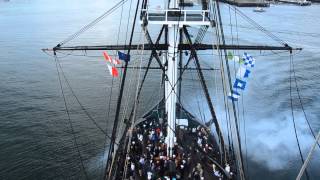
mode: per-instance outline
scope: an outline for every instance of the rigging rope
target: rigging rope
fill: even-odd
[[[290,55],[291,60],[292,64],[292,68],[293,76],[295,84],[296,91],[298,96],[299,102],[300,105],[304,115],[306,121],[310,131],[314,139],[316,139],[316,135],[307,117],[304,106],[302,102],[302,99],[300,94],[300,90],[298,86],[296,74],[294,64],[292,55]],[[318,147],[320,148],[320,144],[317,142]]]
[[[115,80],[114,76],[112,76],[111,89],[109,96],[109,101],[107,99],[105,100],[109,102],[108,104],[106,116],[106,130],[105,130],[107,133],[107,129],[109,128],[108,122],[108,119],[110,119],[110,117],[111,101],[113,96],[113,92],[114,78]],[[123,8],[124,4],[122,4],[121,8],[121,12],[119,25],[118,29],[117,44],[118,46],[119,42],[120,34],[121,30],[123,15]],[[106,158],[107,140],[107,136],[105,136],[104,143],[103,159],[105,160]],[[106,168],[102,167],[104,166],[104,161],[102,161],[101,166],[101,170],[102,178],[100,179],[104,179],[105,172]],[[108,71],[107,68],[106,71]],[[99,55],[98,57],[100,57]],[[121,72],[122,74],[122,71]],[[110,139],[111,141],[111,138]]]
[[[238,158],[237,159],[239,164],[238,166],[240,173],[240,179],[245,179],[245,174],[243,165],[243,161],[241,143],[241,139],[239,131],[237,116],[235,105],[235,104],[232,100],[232,105],[234,116],[236,136],[236,145],[238,153],[237,154]],[[220,12],[219,1],[217,0],[215,0],[215,4],[214,5],[212,0],[211,1],[212,7],[217,7],[212,9],[216,10],[214,12],[216,22],[218,22],[215,30],[218,36],[216,36],[217,40],[217,43],[221,44],[220,43],[221,40],[223,45],[224,44],[225,44],[224,34],[222,24],[221,14]],[[227,71],[228,83],[231,91],[231,80],[229,64],[227,57],[226,49],[225,51],[224,49],[224,54],[225,62],[227,69]],[[220,49],[218,49],[218,52],[221,53],[220,59],[222,62],[222,53]]]
[[[245,155],[245,159],[246,169],[243,170],[246,171],[246,177],[248,180],[250,179],[248,155],[247,140],[246,124],[245,111],[244,100],[245,96],[243,92],[241,92],[242,99],[241,97],[242,113],[243,126],[244,136],[244,141]],[[240,44],[239,41],[238,19],[237,14],[235,8],[234,11],[235,24],[236,32],[236,40],[238,46]],[[231,22],[231,6],[229,3],[228,7],[229,5],[230,22],[231,32],[233,28],[232,28],[233,26]],[[240,117],[240,112],[239,103],[237,102],[238,110],[239,108],[238,114],[239,119]],[[237,50],[237,54],[239,55],[239,53]],[[235,60],[234,63],[235,65]]]
[[[204,107],[200,108],[200,103],[199,98],[200,94],[198,93],[196,93],[195,98],[197,103],[198,113],[199,111],[200,120],[201,120],[203,124],[205,124],[205,120],[204,113],[202,113],[201,109],[205,109],[203,108]],[[191,75],[192,79],[192,85],[194,90],[194,83],[196,82],[195,80],[194,73],[196,72],[193,72],[190,70]],[[199,82],[200,85],[200,80],[196,81]]]
[[[130,148],[132,137],[132,131],[135,124],[137,110],[139,102],[139,90],[141,75],[142,69],[140,68],[139,72],[137,72],[138,76],[137,78],[137,82],[135,96],[134,105],[133,114],[131,120],[131,125],[130,129],[128,133],[129,133],[129,138],[127,147],[126,158],[124,169],[125,169],[122,176],[126,178],[127,172],[128,163],[129,159],[128,159],[131,148]],[[143,38],[141,54],[140,55],[140,59],[139,66],[141,67],[142,65],[142,60],[144,53],[144,44],[145,38]],[[141,41],[141,37],[140,35],[140,39],[139,43]],[[144,29],[143,29],[144,31],[146,30]]]
[[[114,144],[116,140],[117,127],[119,122],[119,115],[121,107],[121,102],[123,94],[125,80],[127,72],[128,61],[125,61],[125,67],[121,82],[120,88],[120,92],[118,97],[118,101],[117,103],[115,119],[112,132],[112,136],[109,150],[108,154],[108,158],[107,167],[109,171],[108,173],[108,177],[110,178],[112,174],[114,160],[116,155],[116,152],[114,152]],[[129,48],[127,54],[130,55],[130,48],[132,44],[132,40],[135,28],[136,20],[139,7],[140,0],[137,0],[137,5],[135,11],[131,34],[129,42]]]
[[[126,117],[128,117],[128,113],[132,113],[128,111],[129,105],[130,100],[133,93],[130,92],[132,92],[131,88],[133,88],[132,83],[136,83],[135,82],[132,77],[131,79],[130,77],[129,82],[129,89],[127,89],[125,96],[126,102],[123,109],[122,118],[120,119],[122,119],[121,123],[123,124]],[[129,14],[127,23],[128,25],[129,23],[130,17],[132,6],[132,0],[131,0]],[[123,130],[124,126],[120,126],[118,132],[117,136],[121,135]],[[129,26],[127,25],[126,36],[125,41],[125,45],[127,41],[128,30],[129,32],[128,28]],[[140,40],[142,35],[140,31]],[[130,37],[130,41],[132,42],[132,37]],[[144,49],[144,44],[142,44],[141,45]],[[138,46],[136,50],[139,50],[139,46]],[[141,52],[140,55],[141,57]],[[138,9],[138,6],[137,7]],[[136,65],[136,62],[135,63]]]
[[[315,37],[319,37],[320,35],[320,33],[313,33],[301,32],[297,31],[281,30],[267,30],[270,32],[282,34],[295,35],[300,37],[303,36]],[[246,26],[238,26],[238,28],[252,30],[252,29]],[[231,27],[234,25],[223,25],[226,26],[231,26]]]
[[[252,19],[246,15],[246,14],[241,11],[236,7],[232,6],[229,6],[232,8],[242,17],[250,23],[259,30],[261,31],[274,40],[281,44],[285,46],[287,46],[287,43],[286,43],[282,40],[263,27],[257,23]]]
[[[320,131],[319,131],[316,139],[314,144],[309,152],[306,160],[304,164],[303,164],[297,177],[296,180],[300,180],[303,175],[305,170],[306,170],[307,166],[311,159],[312,155],[313,154],[317,144],[318,144],[318,143],[320,139]]]
[[[122,112],[121,124],[123,124],[127,116],[128,118],[128,112],[129,114],[128,108],[129,110],[129,105],[131,98],[132,94],[133,96],[132,90],[134,87],[134,85],[138,79],[134,80],[134,78],[137,78],[137,72],[136,70],[135,75],[131,75],[134,77],[130,78],[129,77],[128,88],[126,91],[124,96],[126,100],[126,103],[125,101],[124,106]],[[123,131],[125,127],[126,126],[119,126],[118,133],[117,132],[117,137],[119,137],[122,133],[123,135]],[[138,46],[137,51],[139,48]],[[137,64],[136,62],[133,63]],[[141,67],[140,70],[141,72]]]
[[[233,29],[233,26],[231,26],[232,22],[231,13],[231,8],[229,4],[228,8],[229,6],[229,24],[231,27],[230,29],[232,38],[231,41],[232,41],[232,45],[234,45]],[[234,74],[236,77],[236,63],[237,62],[233,61],[234,70]],[[237,31],[237,45],[239,45],[239,39],[237,26],[236,27]],[[237,54],[235,50],[234,49],[232,53],[235,54],[239,55],[239,53],[237,50]],[[237,118],[241,119],[240,118],[239,114],[240,110],[239,110],[237,114]],[[237,109],[239,109],[239,104],[237,101]],[[235,12],[235,17],[237,21],[237,19],[236,13]],[[230,120],[230,114],[229,116],[229,122]],[[237,23],[236,21],[236,25],[238,24]],[[231,127],[230,130],[232,131]],[[222,54],[221,57],[222,59]],[[230,124],[231,126],[231,121]],[[240,121],[238,122],[240,123]],[[238,125],[240,126],[240,124]],[[234,154],[233,155],[234,157]]]
[[[139,99],[142,89],[143,85],[145,81],[150,68],[151,62],[152,64],[152,58],[153,60],[154,56],[151,52],[150,58],[149,56],[149,60],[147,64],[146,70],[142,79],[140,88],[139,88],[138,93],[138,97]],[[155,44],[159,44],[159,42],[161,39],[161,37],[165,28],[165,26],[162,26],[162,28],[155,43]],[[148,107],[152,106],[150,104],[154,101],[150,100],[155,97],[155,96],[151,94],[151,96],[150,96],[148,101],[145,102],[149,102],[151,103],[146,106]],[[160,88],[154,87],[157,88],[159,91],[159,97],[161,93],[160,94],[161,88],[161,79],[160,82]],[[148,41],[152,42],[150,41],[152,41],[151,37],[150,40],[148,35],[147,34]],[[147,30],[146,27],[142,27],[144,28],[144,32],[148,31]],[[158,103],[160,101],[159,99]],[[160,97],[159,98],[160,100]]]
[[[115,5],[107,11],[91,22],[83,27],[78,31],[64,40],[59,43],[58,45],[59,47],[69,42],[78,37],[83,33],[95,25],[106,17],[112,13],[125,3],[128,0],[121,0]]]
[[[300,144],[297,133],[295,118],[294,113],[293,105],[292,88],[292,68],[293,70],[292,66],[293,62],[292,55],[290,55],[290,81],[289,79],[290,83],[290,103],[291,111],[292,121],[294,129],[295,137],[297,144],[299,152],[300,157],[302,162],[302,164],[304,164],[304,160],[301,149]],[[305,170],[305,173],[307,180],[309,180],[309,177],[308,172],[309,171]]]
[[[125,45],[127,41],[127,39],[129,28],[130,16],[131,14],[132,4],[133,0],[131,0],[130,3],[129,10],[129,14],[127,20],[127,25],[125,39]]]
[[[123,15],[123,6],[122,4],[121,9],[120,20],[118,29],[117,42],[117,46],[119,43],[120,36],[122,23]]]
[[[226,95],[227,97],[225,89],[226,85],[225,86],[224,68],[222,59],[222,55],[220,49],[219,50],[220,44],[220,40],[218,38],[220,35],[219,31],[216,28],[215,31],[214,31],[217,43],[217,51],[219,55],[220,65],[221,72],[220,70],[221,75],[222,85],[224,96],[223,95],[224,101],[224,108],[225,108],[227,124],[229,124],[230,122],[230,129],[231,129],[230,117],[229,112],[229,108],[227,103],[226,102],[226,97],[225,99]],[[218,22],[217,17],[216,10],[214,6],[213,2],[211,2],[212,12],[212,13],[214,17],[215,22]],[[230,139],[228,135],[228,143],[230,143]],[[222,161],[222,156],[221,158],[221,163]],[[223,148],[225,149],[225,147],[220,147]],[[229,132],[229,130],[227,131]],[[229,133],[227,134],[229,135]]]
[[[66,100],[65,94],[63,88],[60,74],[58,66],[59,62],[55,53],[54,54],[55,60],[57,73],[58,75],[59,83],[61,92],[63,97],[65,109],[67,114],[68,118],[69,125],[72,133],[74,144],[76,148],[79,158],[81,164],[81,168],[84,174],[86,179],[89,180],[88,175],[86,171],[79,147],[74,130],[74,128],[71,119],[70,114]]]
[[[72,94],[83,111],[86,115],[100,131],[110,139],[111,138],[106,132],[96,121],[90,114],[88,111],[80,101],[76,94],[75,93],[71,85],[70,84],[70,83],[64,72],[62,67],[61,64],[57,58],[57,60],[58,64],[61,71],[61,73],[66,83]]]
[[[107,132],[107,129],[109,128],[108,121],[109,117],[110,119],[110,114],[111,102],[113,91],[114,78],[112,75],[111,90],[109,97],[108,106],[106,113],[107,111],[106,116],[106,127],[105,131]],[[106,156],[105,158],[107,146],[107,136],[105,136],[104,140],[104,144],[103,159],[104,161]],[[103,160],[102,163],[101,164],[102,178],[101,178],[102,180],[105,174],[103,166],[104,166],[104,162]],[[110,139],[111,141],[111,138]]]

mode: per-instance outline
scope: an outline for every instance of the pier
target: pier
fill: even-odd
[[[311,1],[301,0],[278,0],[278,2],[290,4],[293,4],[301,6],[309,6],[311,5]],[[320,2],[320,0],[315,0],[319,2]]]
[[[320,3],[320,0],[283,0],[268,1],[254,0],[222,0],[220,1],[226,3],[240,7],[269,7],[270,5],[270,3],[275,3],[279,2],[280,3],[292,4],[302,6],[309,6],[313,3],[311,2]]]
[[[222,0],[220,1],[226,3],[240,7],[269,7],[270,5],[270,3],[266,1],[256,0]]]

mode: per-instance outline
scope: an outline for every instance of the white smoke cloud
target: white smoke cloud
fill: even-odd
[[[256,120],[252,120],[247,123],[247,141],[248,155],[250,159],[254,161],[264,165],[271,170],[280,170],[289,168],[288,165],[294,161],[300,162],[300,158],[297,143],[295,138],[294,129],[292,121],[291,112],[286,112],[272,117]],[[297,131],[301,149],[305,158],[307,154],[314,142],[314,139],[310,132],[308,127],[305,122],[302,114],[297,115],[299,116],[295,116]]]

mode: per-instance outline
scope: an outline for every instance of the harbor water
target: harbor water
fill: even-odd
[[[58,53],[60,63],[73,91],[69,89],[63,78],[62,83],[73,129],[71,129],[61,93],[55,62],[50,51],[47,55],[40,49],[53,47],[99,16],[119,1],[113,0],[67,0],[63,1],[45,0],[12,0],[8,1],[0,1],[0,180],[13,180],[26,179],[30,180],[59,179],[85,179],[77,148],[80,152],[83,165],[90,179],[103,179],[108,139],[96,126],[97,125],[111,134],[119,85],[119,79],[112,80],[100,52],[70,52]],[[302,164],[300,159],[293,128],[290,102],[290,58],[288,52],[267,51],[249,51],[256,59],[256,64],[249,79],[248,84],[237,105],[239,109],[240,130],[246,170],[248,179],[268,180],[295,179]],[[253,8],[239,8],[245,16],[249,17],[293,47],[300,47],[304,50],[293,52],[294,67],[302,103],[307,118],[315,134],[320,128],[320,48],[320,5],[315,4],[305,7],[290,5],[272,5],[263,13],[253,12]],[[123,44],[129,41],[131,27],[127,28],[133,18],[133,11],[129,15],[130,1],[128,1],[123,9],[120,8],[76,39],[65,45]],[[264,33],[258,31],[241,16],[226,4],[221,4],[222,13],[227,43],[232,44],[269,45],[281,45]],[[205,104],[205,99],[199,85],[196,72],[191,72],[184,79],[183,103],[188,110],[204,121],[210,120],[210,116]],[[292,87],[293,108],[301,149],[305,158],[314,141],[306,122],[299,100],[294,81]],[[155,70],[151,70],[144,89],[140,111],[147,111],[159,100],[161,73]],[[225,112],[219,78],[211,78],[220,75],[219,71],[205,73],[218,118],[223,126],[225,124]],[[203,67],[219,68],[217,52],[205,51],[199,53]],[[310,179],[320,179],[320,149],[317,149],[308,168]],[[123,102],[125,108],[134,95],[135,86],[127,86]],[[75,94],[85,109],[95,119],[96,125],[88,118],[72,93]],[[144,42],[139,28],[135,34],[134,42]],[[211,43],[214,31],[210,29],[204,42]],[[154,38],[159,28],[151,25],[149,29]],[[132,66],[139,65],[140,55],[131,61]],[[128,84],[136,85],[133,74],[128,80]],[[196,27],[189,30],[196,36]],[[234,51],[235,54],[240,54],[244,51]],[[132,11],[136,1],[132,1]],[[119,28],[121,13],[122,20]]]

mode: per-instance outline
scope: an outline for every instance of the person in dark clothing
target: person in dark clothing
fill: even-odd
[[[174,161],[170,160],[168,161],[169,177],[171,178],[175,178],[176,176],[176,165]]]

